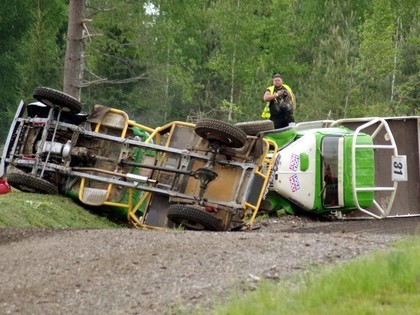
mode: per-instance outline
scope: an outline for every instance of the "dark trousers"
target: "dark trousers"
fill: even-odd
[[[275,116],[271,115],[270,120],[272,120],[274,124],[274,128],[277,129],[287,127],[289,126],[289,123],[294,122],[294,119],[292,118],[285,118],[282,116]]]

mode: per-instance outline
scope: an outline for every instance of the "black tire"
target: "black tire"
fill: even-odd
[[[57,187],[51,183],[45,180],[23,172],[11,172],[6,175],[9,184],[13,187],[24,192],[38,193],[49,194],[53,195],[58,193]]]
[[[175,223],[176,226],[182,226],[190,230],[202,230],[217,231],[221,231],[225,230],[222,224],[216,217],[209,213],[203,210],[191,206],[179,204],[176,204],[169,207],[167,216],[169,220]]]
[[[200,136],[210,142],[218,142],[226,146],[235,148],[239,148],[243,146],[246,142],[247,136],[242,130],[232,125],[226,123],[222,121],[214,119],[203,119],[198,121],[195,128],[195,132]]]
[[[76,114],[80,113],[82,109],[82,104],[78,100],[67,94],[60,91],[49,88],[43,87],[36,87],[33,92],[33,97],[39,101],[49,106],[57,105],[57,106],[61,107],[62,111],[71,113]]]
[[[264,131],[273,130],[274,128],[274,122],[270,120],[261,120],[257,121],[253,121],[236,123],[234,126],[240,129],[246,133],[248,135],[255,135],[259,133]]]

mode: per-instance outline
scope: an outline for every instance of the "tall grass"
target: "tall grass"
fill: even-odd
[[[269,315],[290,314],[297,315],[333,314],[337,315],[372,314],[390,315],[395,314],[420,314],[420,237],[415,237],[398,243],[387,252],[381,252],[349,262],[329,270],[323,270],[305,277],[298,287],[292,290],[289,285],[264,282],[257,289],[242,296],[236,294],[228,305],[218,307],[213,313],[219,315],[225,314],[234,315],[254,315],[258,314]]]
[[[56,195],[43,195],[31,193],[25,193],[18,190],[14,189],[12,193],[0,195],[0,227],[31,227],[54,228],[93,228],[118,227],[119,225],[105,217],[89,211],[77,204],[69,198]]]

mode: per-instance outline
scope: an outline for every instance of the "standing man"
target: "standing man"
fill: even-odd
[[[263,112],[261,116],[263,118],[268,118],[274,122],[275,129],[287,127],[290,123],[294,122],[294,118],[293,113],[296,108],[296,101],[295,96],[292,90],[288,85],[284,84],[282,78],[280,74],[275,74],[272,78],[273,85],[268,87],[265,91],[263,96],[263,100],[266,104]]]

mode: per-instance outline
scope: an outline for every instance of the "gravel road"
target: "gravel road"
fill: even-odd
[[[419,233],[420,218],[352,221],[320,221],[304,217],[287,216],[260,222],[260,228],[251,231],[237,232],[148,231],[131,229],[71,229],[57,230],[35,229],[0,229],[0,314],[175,314],[184,311],[190,311],[199,305],[210,305],[216,299],[228,297],[232,289],[239,289],[255,284],[261,279],[280,280],[292,274],[304,272],[317,265],[334,264],[377,250],[386,249],[392,242],[410,234]]]

